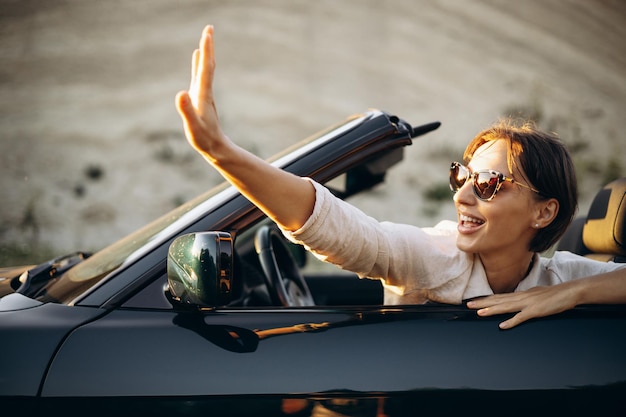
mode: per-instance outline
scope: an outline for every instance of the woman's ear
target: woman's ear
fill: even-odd
[[[556,217],[559,211],[560,206],[558,200],[554,198],[550,198],[550,199],[539,201],[536,206],[537,208],[534,226],[540,228],[544,228],[548,226]]]

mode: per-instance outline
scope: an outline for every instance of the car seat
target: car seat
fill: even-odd
[[[607,184],[597,193],[591,205],[587,216],[575,219],[557,245],[557,250],[566,250],[601,261],[626,262],[626,177],[621,177]]]

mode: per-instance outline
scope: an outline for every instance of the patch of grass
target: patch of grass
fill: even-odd
[[[84,173],[87,178],[93,181],[97,181],[99,180],[104,176],[105,172],[104,168],[97,164],[91,164],[87,166],[86,166],[84,170]]]
[[[590,147],[589,143],[588,142],[580,141],[573,141],[575,142],[568,143],[567,146],[571,154],[574,155],[580,154],[586,152]]]
[[[440,211],[438,206],[437,206],[433,204],[427,204],[422,207],[421,212],[422,216],[429,218],[434,218],[438,216]]]
[[[180,195],[176,195],[172,197],[172,204],[174,208],[175,208],[185,203],[187,200],[184,196]]]
[[[422,215],[431,218],[438,216],[443,205],[450,202],[451,200],[452,193],[447,183],[439,183],[427,188],[422,192],[425,202],[422,208]]]
[[[25,265],[36,265],[51,259],[60,254],[54,252],[52,248],[39,246],[35,247],[25,244],[9,244],[0,244],[0,267],[7,267]]]
[[[530,97],[529,104],[510,105],[502,111],[505,116],[520,117],[534,122],[540,129],[550,132],[556,132],[562,138],[571,154],[579,182],[579,191],[581,199],[595,194],[599,188],[615,179],[626,175],[626,169],[623,165],[620,151],[614,152],[603,160],[591,152],[594,141],[585,136],[581,127],[581,120],[602,117],[602,110],[592,109],[594,111],[585,113],[581,116],[576,114],[564,115],[552,115],[548,117],[543,111],[543,107],[538,99]]]
[[[606,184],[616,179],[626,175],[625,171],[623,167],[620,159],[614,155],[610,156],[605,164],[601,165],[604,167],[602,174],[602,183]]]
[[[159,162],[166,164],[183,165],[192,160],[195,154],[187,144],[182,133],[176,131],[164,130],[148,133],[145,140],[150,143],[153,149],[153,157]]]
[[[450,200],[451,196],[451,191],[449,185],[446,183],[438,183],[440,184],[435,184],[427,188],[423,192],[423,196],[426,201],[434,202],[438,202]]]

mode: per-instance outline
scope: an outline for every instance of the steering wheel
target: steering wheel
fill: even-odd
[[[301,272],[280,231],[273,227],[264,224],[256,233],[254,243],[272,301],[277,305],[288,306],[311,306],[315,305],[312,295]]]

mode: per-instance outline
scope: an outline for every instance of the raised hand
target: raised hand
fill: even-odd
[[[179,92],[176,97],[176,107],[183,121],[185,134],[191,146],[211,162],[215,163],[220,156],[222,146],[231,143],[221,129],[213,94],[213,83],[215,67],[214,45],[213,38],[214,28],[210,25],[204,28],[199,44],[199,48],[193,52],[192,61],[191,79],[189,90]]]
[[[315,191],[310,182],[275,167],[232,142],[222,131],[213,94],[213,83],[215,67],[214,42],[214,28],[210,25],[203,30],[198,49],[193,52],[191,79],[189,90],[179,92],[176,97],[176,107],[182,118],[185,134],[190,145],[204,157],[227,180],[274,221],[286,229],[295,230],[302,226],[313,210],[315,199]]]

